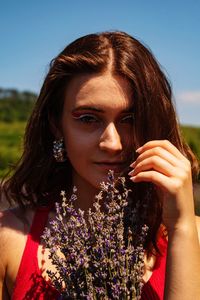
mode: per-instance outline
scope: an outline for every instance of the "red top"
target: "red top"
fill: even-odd
[[[42,235],[48,216],[49,208],[40,208],[36,211],[30,231],[22,257],[20,265],[16,279],[13,293],[12,300],[49,300],[58,299],[59,293],[51,286],[49,282],[45,280],[42,276],[42,271],[44,270],[39,269],[37,253],[41,235]],[[163,236],[159,241],[158,246],[161,251],[162,255],[158,255],[154,269],[153,273],[150,279],[143,287],[142,295],[141,300],[162,300],[164,292],[165,270],[166,259],[167,241]]]

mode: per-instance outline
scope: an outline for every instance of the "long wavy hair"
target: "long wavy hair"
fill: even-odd
[[[189,148],[182,138],[180,132],[173,103],[170,85],[160,66],[149,49],[136,39],[124,32],[115,31],[87,35],[76,40],[70,44],[51,62],[49,71],[45,79],[33,111],[26,128],[24,140],[24,150],[21,158],[11,176],[3,180],[1,191],[8,200],[24,207],[29,203],[35,206],[54,201],[66,181],[71,185],[71,166],[69,161],[62,163],[57,163],[52,154],[52,146],[54,137],[52,125],[57,127],[62,114],[65,91],[71,79],[78,74],[103,74],[112,63],[112,73],[121,76],[130,82],[134,97],[134,149],[150,140],[168,139],[191,161],[193,176],[197,175],[198,166],[197,161]],[[147,247],[152,243],[156,246],[156,236],[162,220],[162,204],[158,199],[155,189],[152,184],[140,183],[132,186],[134,197],[139,199],[138,212],[142,214],[147,197],[149,202],[147,212],[144,218],[150,229],[148,236]],[[132,202],[133,209],[136,202]]]

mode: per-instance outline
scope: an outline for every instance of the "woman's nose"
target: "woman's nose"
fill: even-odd
[[[99,146],[101,150],[103,150],[111,152],[118,152],[122,151],[122,147],[121,138],[117,130],[117,129],[113,123],[110,123],[105,129],[102,134],[100,138]]]

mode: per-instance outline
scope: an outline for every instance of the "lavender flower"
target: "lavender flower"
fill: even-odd
[[[43,236],[46,246],[50,251],[50,258],[55,266],[57,271],[55,273],[51,271],[47,271],[52,283],[61,295],[60,299],[85,299],[89,300],[98,299],[140,299],[142,284],[142,279],[144,268],[144,249],[143,247],[148,228],[145,224],[142,228],[140,238],[137,243],[133,243],[134,237],[133,231],[130,227],[126,232],[124,226],[124,210],[128,203],[127,199],[129,192],[125,186],[125,179],[121,177],[117,179],[120,186],[120,192],[116,186],[113,172],[109,170],[108,182],[101,184],[101,190],[94,200],[93,209],[89,209],[85,218],[85,213],[81,209],[75,210],[73,202],[77,199],[75,187],[71,197],[68,201],[64,191],[61,192],[62,200],[62,204],[56,203],[56,219],[50,222],[51,228],[45,228]]]

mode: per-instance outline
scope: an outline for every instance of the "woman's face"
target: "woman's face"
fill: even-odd
[[[129,158],[133,149],[132,141],[133,139],[133,105],[130,85],[126,80],[118,76],[114,76],[109,73],[95,75],[80,75],[73,78],[70,82],[66,90],[61,126],[68,158],[73,168],[73,184],[77,186],[81,185],[87,187],[99,188],[100,182],[106,181],[108,172],[111,168],[117,176],[122,170],[130,164]]]

